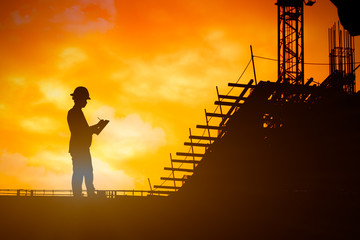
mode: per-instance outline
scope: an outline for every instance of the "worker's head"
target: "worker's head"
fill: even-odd
[[[75,103],[75,105],[77,105],[82,108],[86,106],[88,98],[89,99],[90,99],[88,90],[84,87],[80,86],[78,87],[77,87],[71,95]]]

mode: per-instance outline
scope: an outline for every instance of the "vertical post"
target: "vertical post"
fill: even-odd
[[[355,73],[356,69],[360,66],[359,64],[356,68],[354,64],[355,62],[355,50],[354,52],[355,46],[355,42],[353,38],[353,37],[350,36],[350,39],[351,43],[350,43],[352,51],[351,49],[351,64],[352,62],[351,71],[353,75],[354,73],[354,85],[353,90],[355,93],[356,89]]]
[[[338,63],[336,55],[337,55],[336,50],[337,46],[336,35],[336,23],[334,23],[333,31],[333,35],[334,51],[333,49],[334,56],[333,54],[334,63],[333,68],[334,66],[333,70],[335,71],[338,67]]]
[[[174,182],[175,192],[176,190],[176,185],[175,176],[175,172],[176,171],[172,170],[172,175],[174,179],[173,182]],[[173,170],[174,168],[172,158],[172,154],[170,153],[171,167]]]
[[[218,101],[221,101],[219,95],[219,93],[218,86],[216,86],[217,95],[218,97]],[[222,107],[221,103],[219,106],[220,110],[220,113],[223,114]],[[205,114],[207,125],[208,127],[208,122],[207,118],[206,109],[205,110]],[[221,123],[224,122],[224,118],[222,116],[221,121],[222,119]],[[208,129],[209,137],[210,135],[210,130]],[[221,130],[218,130],[218,135],[219,135]],[[211,144],[211,141],[210,142]]]
[[[342,36],[342,32],[340,27],[340,23],[338,21],[339,37],[338,35],[339,39],[339,69],[342,73],[344,69],[343,68],[343,51]],[[344,77],[344,74],[343,75]]]
[[[193,157],[193,161],[195,161],[194,150],[194,147],[192,143],[192,138],[190,138],[191,146],[191,151],[193,155],[192,159]],[[191,132],[191,128],[189,128],[189,132],[190,136],[192,136]],[[195,169],[196,165],[195,166],[195,162],[193,164],[193,169]]]
[[[205,108],[206,123],[207,127],[210,126],[208,124],[209,122],[207,118],[207,113]],[[210,133],[210,129],[208,127],[207,129],[209,137],[211,137]],[[210,145],[212,143],[210,139],[209,140]]]
[[[332,44],[331,39],[331,28],[328,29],[328,33],[329,49],[329,76],[331,73],[331,67],[332,63],[331,58],[331,49],[332,49],[331,45],[332,47],[331,42]]]
[[[219,95],[219,93],[218,86],[216,86],[217,95],[218,97],[218,101],[221,101]],[[222,115],[222,106],[220,103],[219,108],[220,108],[220,112]],[[207,115],[205,114],[206,118],[207,118]],[[206,113],[206,109],[205,108],[205,112]]]
[[[255,85],[257,85],[256,71],[255,70],[254,57],[252,47],[252,45],[250,45],[251,55],[252,64],[253,68],[254,75]]]
[[[151,186],[150,178],[148,178],[148,181],[151,193],[149,194],[152,195],[153,195],[152,184]]]

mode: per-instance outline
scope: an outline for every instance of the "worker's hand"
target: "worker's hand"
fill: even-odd
[[[96,124],[90,127],[92,132],[93,133],[98,135],[107,124],[110,121],[108,120],[99,119],[99,122]]]
[[[99,134],[99,129],[100,129],[102,125],[104,120],[98,120],[100,121],[96,124],[92,126],[90,126],[91,132],[94,134]]]

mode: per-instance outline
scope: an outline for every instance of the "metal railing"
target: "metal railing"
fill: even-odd
[[[0,196],[4,196],[27,197],[72,197],[73,193],[72,190],[48,190],[42,189],[44,190],[34,189],[0,189]],[[154,191],[144,190],[94,190],[98,197],[109,198],[114,198],[130,196],[136,197],[154,196],[154,195],[158,196],[162,196],[162,194]],[[86,190],[83,190],[82,196],[87,196]]]

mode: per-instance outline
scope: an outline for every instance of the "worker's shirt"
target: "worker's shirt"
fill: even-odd
[[[84,150],[88,150],[91,145],[92,139],[92,133],[86,120],[81,108],[73,108],[68,111],[68,114],[67,119],[71,134],[70,142],[69,147],[69,153],[73,153],[80,152]]]

